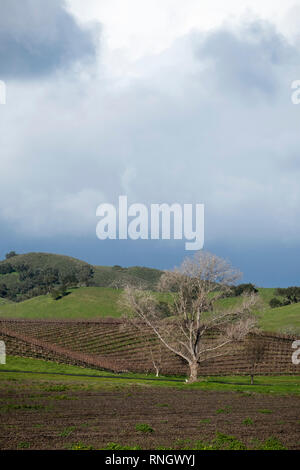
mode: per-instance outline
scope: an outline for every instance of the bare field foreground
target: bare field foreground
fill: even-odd
[[[13,358],[7,366],[1,366],[0,381],[0,450],[66,449],[79,450],[167,449],[192,450],[229,449],[233,450],[256,449],[267,450],[300,449],[300,376],[280,377],[257,377],[255,385],[250,386],[248,377],[211,377],[192,385],[186,385],[183,378],[173,378],[174,382],[164,378],[160,381],[146,381],[153,377],[134,374],[130,376],[115,375],[113,379],[111,374],[74,367],[51,364],[46,369],[47,361]],[[81,374],[98,374],[100,378],[77,376]],[[59,373],[77,374],[72,376],[53,375]],[[49,370],[50,375],[41,375],[44,370]],[[21,369],[36,372],[24,374]],[[10,367],[19,372],[9,372]]]

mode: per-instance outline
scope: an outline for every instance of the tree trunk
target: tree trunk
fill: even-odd
[[[191,362],[190,364],[189,362],[190,371],[189,380],[188,378],[188,383],[192,383],[197,381],[198,375],[198,363],[196,362]]]
[[[254,383],[254,376],[255,375],[251,374],[251,385],[255,384]]]

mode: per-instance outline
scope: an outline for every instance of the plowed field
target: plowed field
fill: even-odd
[[[270,437],[277,438],[287,449],[300,449],[300,396],[275,396],[232,392],[191,390],[179,390],[171,388],[158,388],[135,385],[107,390],[81,389],[69,383],[63,385],[46,382],[42,383],[28,382],[25,387],[7,382],[7,387],[1,387],[0,396],[0,449],[69,449],[77,443],[97,449],[102,449],[112,442],[125,446],[139,446],[143,449],[156,449],[162,446],[181,449],[184,444],[183,440],[189,439],[193,442],[198,440],[211,441],[217,432],[236,437],[249,448],[253,448]],[[136,429],[137,424],[146,424],[145,430]]]

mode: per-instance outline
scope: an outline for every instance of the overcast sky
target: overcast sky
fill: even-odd
[[[205,203],[205,248],[231,260],[245,274],[245,280],[267,286],[300,284],[298,261],[300,253],[300,107],[291,102],[291,83],[300,78],[300,1],[283,0],[208,0],[29,0],[1,0],[0,29],[0,77],[7,85],[7,103],[0,106],[0,196],[1,250],[2,257],[8,250],[57,252],[79,257],[95,264],[145,265],[167,269],[179,263],[189,253],[184,250],[184,241],[101,241],[96,238],[96,207],[103,202],[117,203],[118,195],[126,194],[130,203]]]

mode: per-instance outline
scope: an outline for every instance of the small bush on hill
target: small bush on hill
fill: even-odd
[[[240,296],[245,294],[258,293],[258,289],[252,284],[250,283],[243,283],[245,284],[240,284],[236,286],[232,286],[231,289],[224,293],[223,297],[235,297]]]
[[[300,300],[300,287],[294,286],[286,288],[277,288],[275,292],[275,295],[277,295],[281,296],[285,298],[285,305],[293,303],[298,303]]]
[[[246,283],[248,284],[240,284],[237,286],[233,287],[234,296],[239,296],[244,294],[257,293],[258,291],[254,285],[250,283]]]
[[[9,259],[14,257],[18,255],[17,254],[15,251],[11,251],[4,256],[6,257],[4,258]]]
[[[278,299],[279,298],[274,297],[270,300],[269,304],[271,308],[275,308],[283,306],[283,302]]]

